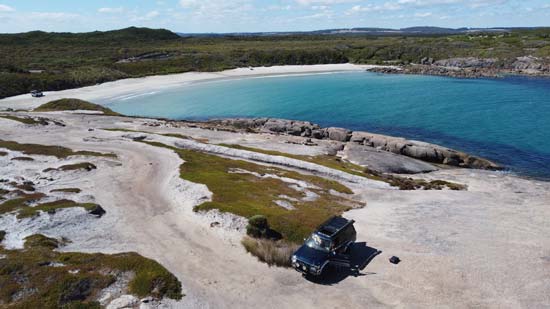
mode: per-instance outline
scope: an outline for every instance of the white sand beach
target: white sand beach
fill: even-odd
[[[75,98],[93,102],[110,98],[126,96],[132,96],[154,92],[176,87],[194,82],[209,81],[223,79],[248,78],[253,77],[295,75],[296,74],[315,74],[337,72],[362,71],[372,68],[378,67],[373,65],[358,65],[348,64],[307,65],[295,66],[279,66],[265,67],[243,68],[228,70],[220,72],[190,72],[178,74],[152,76],[141,78],[124,79],[112,82],[108,82],[92,86],[53,92],[44,92],[45,96],[41,98],[33,98],[28,94],[11,97],[0,100],[0,108],[25,109],[31,109],[53,100],[64,98]]]

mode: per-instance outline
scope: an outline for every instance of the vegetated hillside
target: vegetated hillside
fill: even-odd
[[[29,92],[33,89],[46,90],[58,90],[90,85],[123,78],[194,71],[214,71],[238,67],[269,65],[341,63],[345,62],[379,64],[389,63],[394,64],[418,63],[424,56],[437,60],[458,57],[498,58],[497,66],[503,66],[514,61],[516,57],[528,55],[550,57],[550,28],[532,29],[518,29],[503,33],[494,32],[450,35],[413,35],[378,36],[363,34],[338,34],[328,35],[320,34],[253,36],[182,37],[167,30],[155,30],[143,28],[129,28],[115,31],[73,34],[36,32],[0,35],[0,98]]]
[[[104,107],[100,105],[77,99],[67,98],[49,102],[38,107],[34,111],[38,112],[61,111],[76,111],[80,110],[93,111],[103,112],[104,115],[113,116],[117,116],[121,115],[117,113],[108,108]]]

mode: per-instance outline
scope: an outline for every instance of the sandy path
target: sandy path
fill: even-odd
[[[120,125],[118,118],[70,115],[57,115],[69,125],[65,128],[49,127],[37,135],[35,129],[17,125],[10,121],[0,119],[0,135],[5,139],[66,146],[79,150],[112,151],[119,155],[122,166],[98,171],[90,181],[93,193],[116,224],[104,234],[116,234],[120,243],[114,248],[109,241],[104,248],[93,247],[93,251],[115,252],[132,250],[159,261],[178,276],[183,283],[186,296],[180,306],[214,308],[320,308],[411,307],[415,308],[438,307],[542,308],[550,306],[550,227],[547,220],[550,216],[550,184],[495,173],[463,170],[447,170],[424,176],[441,178],[469,184],[470,190],[465,192],[435,191],[406,192],[365,186],[357,190],[368,204],[366,208],[349,212],[347,216],[357,221],[358,239],[384,252],[373,260],[359,277],[350,277],[331,285],[320,285],[305,280],[295,271],[268,267],[245,253],[236,234],[221,234],[217,228],[210,228],[208,221],[192,212],[191,207],[208,192],[202,186],[188,185],[179,191],[173,189],[180,160],[172,151],[132,142],[121,138],[122,132],[88,131],[88,127],[112,127]],[[403,261],[398,267],[386,261],[392,255],[399,255]],[[86,250],[87,243],[82,243],[80,250]]]

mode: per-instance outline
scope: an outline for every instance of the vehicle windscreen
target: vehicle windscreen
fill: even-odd
[[[307,240],[305,244],[309,247],[318,250],[322,251],[329,252],[331,248],[331,244],[330,240],[324,239],[315,234],[312,234]]]

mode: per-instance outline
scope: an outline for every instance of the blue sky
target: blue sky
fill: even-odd
[[[156,28],[165,28],[180,32],[222,32],[312,30],[335,28],[366,27],[382,27],[397,28],[413,26],[475,27],[526,26],[550,26],[550,0],[236,0],[232,1],[220,0],[139,0],[135,1],[123,0],[98,1],[50,0],[0,0],[0,32],[21,32],[34,30],[75,32],[116,29],[131,26],[142,26]]]

